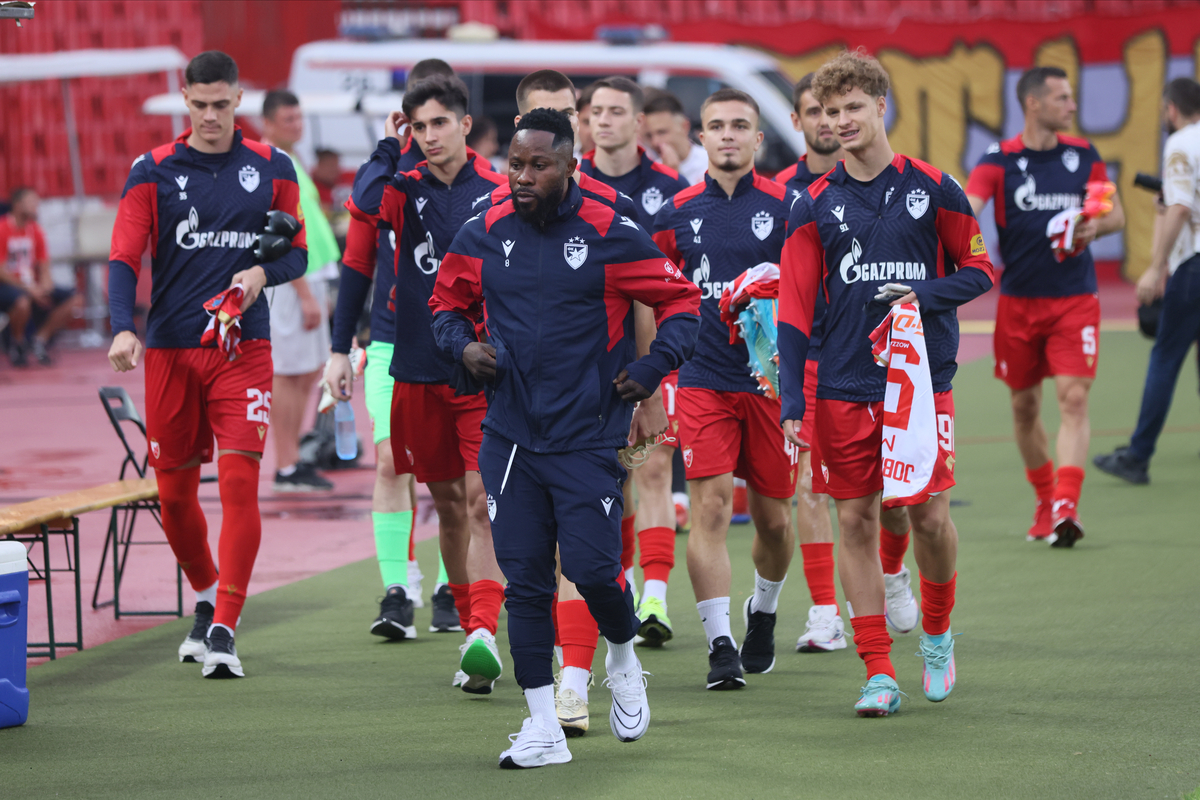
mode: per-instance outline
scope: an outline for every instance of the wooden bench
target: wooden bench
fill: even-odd
[[[122,507],[134,507],[157,500],[158,488],[154,478],[141,478],[115,482],[0,508],[0,538],[42,544],[43,560],[41,573],[34,566],[33,571],[45,580],[48,627],[48,643],[30,643],[29,657],[47,656],[55,660],[57,648],[83,649],[80,567],[79,560],[79,516],[92,511]],[[55,638],[51,575],[55,571],[74,572],[76,627],[76,641],[59,643]],[[63,535],[67,550],[67,568],[51,568],[49,536],[53,534]],[[119,572],[115,571],[115,584],[119,585]],[[115,512],[109,529],[115,522]],[[36,652],[31,648],[46,648]]]

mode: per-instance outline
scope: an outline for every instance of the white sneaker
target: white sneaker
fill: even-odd
[[[499,766],[504,769],[521,769],[534,768],[552,764],[562,764],[571,761],[572,757],[567,745],[564,733],[559,725],[554,725],[552,729],[542,725],[531,718],[525,718],[520,733],[509,735],[511,746],[500,754]]]
[[[627,672],[612,672],[606,657],[606,668],[609,674],[603,684],[612,690],[612,703],[610,711],[610,728],[619,741],[630,742],[640,739],[646,732],[650,719],[650,712],[646,692],[646,680],[640,662],[635,658],[635,666]]]
[[[470,634],[460,649],[460,670],[468,675],[468,680],[460,687],[466,692],[476,694],[490,694],[496,680],[502,673],[502,665],[494,636],[485,629],[480,628]]]
[[[217,679],[240,678],[244,677],[244,671],[234,644],[234,636],[224,626],[216,626],[206,639],[206,650],[203,661],[202,674],[204,678]]]
[[[916,627],[920,616],[919,607],[912,593],[910,583],[910,570],[903,565],[901,571],[893,575],[884,574],[885,589],[886,593],[885,614],[888,626],[898,633],[908,633]]]
[[[425,604],[422,595],[422,583],[423,575],[417,561],[412,560],[407,562],[407,592],[408,596],[413,602],[413,608],[424,608]]]
[[[574,689],[558,689],[555,699],[558,721],[567,737],[577,737],[586,734],[589,728],[589,716],[588,703]]]
[[[469,676],[460,669],[456,671],[452,684],[452,688],[460,688],[469,680]],[[460,646],[460,652],[464,648]]]
[[[848,647],[844,632],[844,623],[837,611],[837,605],[815,605],[810,608],[804,634],[799,637],[796,646],[797,652],[815,653],[820,652],[827,652]]]

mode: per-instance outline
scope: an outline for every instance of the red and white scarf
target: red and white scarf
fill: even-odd
[[[241,353],[239,342],[241,338],[240,318],[242,313],[241,306],[244,295],[244,286],[239,283],[234,286],[212,298],[204,304],[204,309],[209,315],[209,320],[201,339],[201,347],[215,347],[226,356],[228,361],[233,362]]]
[[[888,506],[916,505],[925,502],[953,484],[952,474],[940,452],[934,395],[920,310],[915,302],[892,307],[890,313],[870,335],[873,356],[877,364],[888,369],[884,405],[883,436],[881,452],[884,482],[883,499]]]

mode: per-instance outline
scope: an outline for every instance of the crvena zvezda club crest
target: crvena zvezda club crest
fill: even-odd
[[[573,270],[577,270],[585,263],[588,253],[588,245],[579,237],[572,237],[569,241],[564,244],[564,256],[567,263]]]
[[[253,192],[258,188],[260,181],[260,176],[258,171],[253,167],[248,165],[241,168],[238,173],[239,182],[243,188],[248,192]]]

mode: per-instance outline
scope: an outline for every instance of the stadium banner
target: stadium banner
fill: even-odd
[[[1123,266],[1126,277],[1136,279],[1149,263],[1155,209],[1152,196],[1132,185],[1136,172],[1159,174],[1163,138],[1159,106],[1166,81],[1182,76],[1200,78],[1200,11],[1165,10],[1130,15],[1073,17],[1051,22],[983,20],[976,24],[919,22],[895,16],[876,28],[846,28],[813,20],[768,26],[751,26],[728,20],[671,23],[671,40],[736,44],[762,49],[774,55],[793,81],[816,68],[843,48],[861,46],[878,57],[891,76],[888,128],[893,149],[927,161],[954,176],[962,184],[989,144],[1018,134],[1024,124],[1014,91],[1021,73],[1033,65],[1056,65],[1068,72],[1080,108],[1070,134],[1088,137],[1097,147],[1119,189],[1128,219],[1125,232],[1099,241],[1092,249],[1097,261]],[[537,39],[577,39],[592,33],[535,22]],[[990,244],[996,241],[990,211],[981,221]],[[604,22],[638,24],[647,20],[615,18]]]

